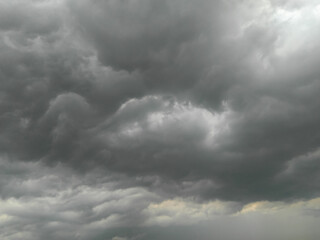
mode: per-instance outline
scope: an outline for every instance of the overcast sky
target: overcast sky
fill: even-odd
[[[320,235],[320,3],[316,0],[11,0],[0,0],[0,238],[4,240],[201,240],[318,240]]]

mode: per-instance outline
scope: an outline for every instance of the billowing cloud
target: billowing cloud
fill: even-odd
[[[274,233],[276,239],[318,239],[320,234],[310,219],[318,223],[319,213],[319,183],[320,105],[317,99],[320,93],[319,51],[320,47],[320,6],[317,1],[275,1],[171,0],[93,0],[18,0],[8,1],[0,0],[0,198],[0,236],[4,239],[164,239],[207,239],[213,237],[221,239],[234,239],[237,233],[240,239],[269,239],[266,228],[294,216],[282,230]],[[218,226],[227,225],[235,229],[250,228],[242,223],[246,218],[251,226],[257,218],[262,222],[251,234],[220,231]]]

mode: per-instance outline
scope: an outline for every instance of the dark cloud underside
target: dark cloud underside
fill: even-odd
[[[234,202],[233,211],[238,211],[243,205],[258,201],[274,201],[295,202],[319,197],[320,155],[320,102],[316,100],[320,94],[320,43],[320,5],[315,1],[247,1],[135,0],[49,0],[27,1],[0,1],[0,155],[3,167],[0,179],[0,195],[3,200],[36,197],[42,207],[45,202],[41,197],[52,194],[56,196],[69,191],[55,183],[58,179],[72,189],[71,194],[84,205],[75,206],[74,213],[84,207],[83,215],[53,215],[58,225],[42,226],[46,231],[32,239],[40,239],[47,234],[55,240],[67,235],[70,239],[90,238],[99,224],[115,223],[114,229],[133,228],[131,234],[121,236],[118,230],[94,239],[143,239],[154,234],[163,236],[154,239],[174,238],[167,228],[169,238],[148,227],[146,235],[140,236],[133,219],[137,218],[143,226],[146,218],[141,212],[152,202],[158,202],[170,198],[186,198],[201,202],[219,201]],[[105,216],[93,211],[94,205],[110,200],[81,200],[80,191],[87,197],[89,191],[96,194],[100,190],[107,191],[119,191],[118,197],[133,196],[141,201],[135,212],[132,198],[120,205],[130,211],[127,215],[121,210],[102,211]],[[96,222],[89,226],[86,233],[70,236],[63,229],[59,238],[54,227],[60,228],[59,221],[66,221],[71,225]],[[73,201],[71,196],[61,195],[58,205],[52,197],[54,209],[63,212],[60,199]],[[36,169],[45,169],[43,175],[35,175]],[[17,182],[29,182],[26,187],[19,187]],[[4,235],[4,239],[23,239],[18,236],[11,238]],[[58,168],[63,173],[58,176],[54,173]],[[112,177],[112,187],[103,185],[108,183]],[[20,221],[11,224],[23,225]],[[70,173],[76,180],[71,180]]]

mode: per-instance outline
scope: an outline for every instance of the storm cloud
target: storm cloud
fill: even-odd
[[[274,238],[283,239],[294,236],[317,240],[320,234],[310,218],[319,223],[320,165],[320,102],[316,100],[320,94],[320,5],[315,1],[289,1],[157,0],[0,0],[0,197],[0,236],[4,239],[201,239],[269,239],[267,228],[296,215],[284,229],[275,232]],[[261,225],[250,235],[239,232],[241,228],[249,228],[243,222],[246,218],[252,224],[256,218],[261,220]],[[221,225],[235,228],[232,234],[218,229]]]

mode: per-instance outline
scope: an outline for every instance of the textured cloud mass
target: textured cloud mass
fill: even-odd
[[[0,0],[0,239],[95,239],[99,240],[164,239],[319,239],[320,153],[320,103],[317,99],[320,94],[320,6],[317,1],[283,0],[244,1],[200,0]],[[283,229],[269,231],[283,223]]]

